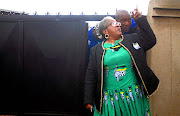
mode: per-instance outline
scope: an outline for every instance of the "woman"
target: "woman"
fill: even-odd
[[[154,46],[156,42],[155,36],[146,18],[141,16],[137,11],[133,16],[137,18],[136,22],[139,27],[140,34],[135,33],[133,34],[122,35],[121,26],[115,19],[111,17],[107,17],[103,18],[99,24],[99,33],[106,39],[100,44],[98,44],[91,49],[90,59],[86,73],[85,81],[84,102],[87,109],[94,109],[94,116],[146,116],[150,115],[150,111],[148,98],[152,95],[157,88],[159,83],[158,79],[152,71],[147,65],[145,52]]]

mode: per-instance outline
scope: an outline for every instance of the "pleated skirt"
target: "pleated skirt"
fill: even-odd
[[[96,107],[94,107],[94,116],[151,116],[150,110],[149,103],[147,96],[144,91],[144,89],[142,85],[134,84],[133,85],[113,90],[104,90],[103,93],[103,97],[102,114],[99,113],[96,109]]]

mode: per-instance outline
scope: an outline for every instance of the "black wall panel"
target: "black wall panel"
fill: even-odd
[[[0,21],[0,89],[1,93],[0,102],[0,112],[24,112],[28,113],[33,112],[53,112],[82,115],[81,113],[83,108],[83,87],[84,81],[85,71],[87,64],[87,26],[85,21],[55,21],[43,21],[43,19],[36,21],[36,17],[33,21],[27,21],[14,18],[14,22],[12,16],[11,21]]]
[[[2,111],[8,111],[8,110],[12,111],[19,109],[19,107],[17,106],[23,98],[22,94],[23,90],[23,61],[22,52],[23,48],[22,39],[21,40],[19,35],[20,31],[20,24],[19,26],[18,22],[1,22],[0,25],[1,25],[0,32],[0,89],[1,93],[0,100],[1,106],[0,104],[1,110]]]

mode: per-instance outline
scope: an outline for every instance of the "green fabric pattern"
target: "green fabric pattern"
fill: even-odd
[[[144,93],[144,89],[142,85],[138,82],[132,60],[130,54],[118,43],[121,40],[117,40],[114,44],[104,43],[104,48],[106,48],[106,53],[104,57],[104,81],[103,92],[104,98],[103,96],[102,114],[99,114],[95,108],[94,115],[95,116],[151,116],[148,98],[145,96],[148,96]]]

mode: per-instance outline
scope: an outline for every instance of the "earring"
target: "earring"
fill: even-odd
[[[108,39],[109,38],[109,34],[105,34],[105,38]]]

